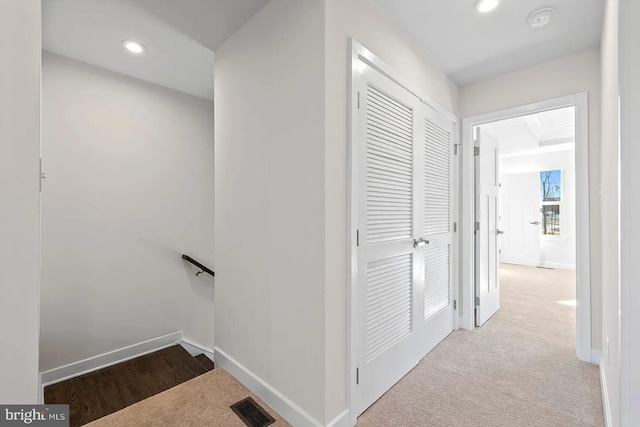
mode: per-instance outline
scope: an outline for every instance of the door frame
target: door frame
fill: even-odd
[[[400,85],[414,95],[421,101],[454,122],[454,129],[458,129],[459,119],[452,113],[432,98],[420,90],[399,73],[354,39],[350,38],[349,43],[348,74],[348,115],[347,119],[348,129],[348,201],[348,288],[347,319],[348,324],[347,335],[347,395],[350,425],[355,426],[358,414],[354,412],[352,402],[354,402],[357,391],[356,377],[357,373],[357,358],[358,308],[357,291],[358,281],[357,258],[358,170],[358,153],[360,148],[357,123],[358,113],[358,89],[359,75],[358,62],[362,61]],[[459,301],[460,290],[459,285],[459,233],[455,230],[452,242],[452,294],[455,300]],[[459,224],[460,155],[454,157],[453,179],[454,178],[452,217],[455,224]],[[459,149],[459,132],[454,131],[454,143]],[[459,328],[459,315],[454,315],[454,330]]]
[[[466,329],[474,329],[474,271],[475,267],[474,230],[474,182],[473,127],[487,123],[549,110],[572,106],[576,107],[575,132],[576,199],[576,298],[577,302],[576,353],[580,360],[591,363],[598,363],[598,357],[592,349],[591,320],[590,232],[589,163],[588,92],[582,92],[575,94],[484,114],[463,119],[462,132],[462,175],[461,262],[461,313],[460,327]]]

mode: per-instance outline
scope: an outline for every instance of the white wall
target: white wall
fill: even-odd
[[[348,151],[347,130],[347,82],[350,77],[347,70],[348,41],[352,36],[420,89],[454,113],[458,112],[458,89],[413,40],[409,37],[386,15],[377,2],[370,0],[327,0],[326,65],[326,148],[325,152],[326,218],[326,365],[326,421],[332,420],[346,408],[348,367],[346,358],[347,344],[347,323],[348,285],[347,276],[348,196],[347,155]]]
[[[541,266],[553,268],[566,268],[575,269],[576,261],[576,219],[575,154],[574,150],[568,150],[558,152],[526,155],[522,156],[501,158],[500,165],[501,181],[510,174],[562,169],[562,225],[563,230],[561,238],[551,237],[541,237],[540,244],[540,258]],[[509,200],[504,197],[500,200],[501,208],[508,206]],[[505,219],[505,211],[501,209],[501,217]]]
[[[0,276],[0,324],[2,328],[2,338],[0,342],[0,404],[37,403],[39,399],[38,375],[39,283],[39,232],[40,212],[39,180],[40,130],[40,51],[41,47],[40,0],[0,0],[0,50],[3,56],[0,72],[0,162]]]
[[[45,52],[43,56],[43,169],[47,176],[42,192],[42,319],[40,367],[43,371],[183,329],[185,337],[213,348],[214,320],[213,279],[206,275],[196,278],[191,267],[180,259],[184,252],[215,269],[213,253],[214,188],[213,103]]]
[[[321,423],[324,416],[325,336],[325,226],[324,19],[324,2],[315,0],[272,0],[217,50],[215,70],[216,176],[216,350],[223,352]]]
[[[510,73],[461,88],[460,93],[460,108],[462,117],[469,117],[541,101],[586,91],[589,96],[589,152],[590,234],[592,321],[592,345],[596,351],[600,349],[602,320],[601,255],[600,175],[600,137],[601,108],[600,55],[599,50],[590,50]]]
[[[609,415],[613,426],[620,426],[620,356],[619,279],[618,184],[618,148],[618,83],[618,1],[607,1],[605,13],[601,46],[602,64],[602,147],[600,156],[602,175],[602,284],[602,357],[601,364],[606,383],[609,400]]]

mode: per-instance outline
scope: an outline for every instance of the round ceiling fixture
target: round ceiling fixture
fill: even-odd
[[[136,54],[142,54],[145,50],[144,46],[137,42],[130,40],[125,40],[122,42],[124,47],[130,52]]]
[[[545,8],[536,11],[530,14],[528,18],[529,25],[533,28],[540,28],[546,26],[551,20],[552,16],[555,10],[551,8]]]
[[[493,10],[498,6],[499,2],[499,0],[478,0],[475,5],[476,10],[481,13],[485,13],[489,12]]]

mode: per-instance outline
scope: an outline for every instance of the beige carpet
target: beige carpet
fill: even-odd
[[[358,420],[358,427],[383,426],[483,427],[552,426],[604,426],[598,367],[577,361],[575,354],[575,307],[557,302],[575,300],[575,271],[549,270],[503,264],[501,268],[501,310],[489,320],[485,326],[474,331],[458,331],[451,334],[414,369],[362,415]]]
[[[162,427],[167,426],[202,427],[206,426],[241,427],[247,427],[229,407],[231,405],[245,398],[250,396],[277,420],[272,427],[291,426],[245,388],[228,373],[222,369],[218,368],[175,387],[135,404],[115,413],[86,425],[93,427]]]

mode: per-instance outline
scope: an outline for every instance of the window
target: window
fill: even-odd
[[[542,221],[542,234],[546,236],[560,236],[562,229],[561,213],[562,211],[562,170],[549,170],[540,172],[540,190]]]

